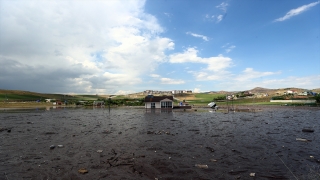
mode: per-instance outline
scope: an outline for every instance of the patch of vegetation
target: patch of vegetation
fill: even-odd
[[[318,94],[315,96],[314,97],[317,103],[320,103],[320,94]]]
[[[285,98],[287,97],[284,96],[275,96],[270,99],[272,100],[287,100]]]

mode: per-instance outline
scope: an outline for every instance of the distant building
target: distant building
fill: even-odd
[[[172,94],[177,94],[188,93],[192,93],[192,91],[190,90],[172,90]]]
[[[55,105],[59,105],[57,106],[63,105],[62,101],[58,100],[55,100],[57,101],[52,104]]]
[[[47,102],[55,101],[55,99],[45,99],[46,103]]]
[[[105,104],[105,102],[103,101],[94,101],[93,104],[93,106],[104,106]]]
[[[147,109],[152,108],[150,109],[167,108],[173,108],[173,96],[157,96],[149,95],[145,97],[145,108]]]

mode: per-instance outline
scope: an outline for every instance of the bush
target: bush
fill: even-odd
[[[213,101],[219,101],[227,99],[226,98],[226,96],[219,96],[214,98],[213,97]]]

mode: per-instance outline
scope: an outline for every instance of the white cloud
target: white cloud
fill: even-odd
[[[200,93],[201,92],[199,88],[194,88],[193,92],[196,93]]]
[[[168,78],[161,78],[160,81],[161,79],[161,84],[184,84],[185,82],[186,81],[180,80],[179,80]]]
[[[228,11],[227,10],[228,3],[224,2],[223,1],[220,5],[216,6],[216,8],[220,9],[224,12]]]
[[[267,76],[278,74],[282,73],[280,72],[262,72],[254,71],[253,68],[247,68],[242,72],[243,73],[234,78],[237,81],[247,81],[253,79],[261,78]]]
[[[215,21],[215,15],[211,15],[207,14],[205,16],[205,20],[214,21]]]
[[[206,67],[202,69],[197,71],[196,70],[192,70],[186,71],[191,74],[192,74],[197,81],[203,81],[222,80],[229,76],[230,76],[230,72],[226,70],[231,67],[233,65],[232,60],[231,58],[220,55],[213,57],[204,58],[198,56],[198,50],[194,48],[189,48],[182,53],[177,53],[169,56],[169,62],[172,63],[192,63],[203,64],[207,65]]]
[[[170,13],[164,12],[164,16],[165,15],[170,18],[171,16],[172,18],[172,14]]]
[[[236,46],[234,45],[229,44],[231,43],[227,43],[224,45],[220,47],[226,50],[224,51],[227,53],[231,52],[235,47],[236,49]]]
[[[243,90],[250,89],[255,87],[274,87],[274,85],[268,84],[264,86],[265,81],[266,83],[266,78],[273,76],[271,75],[276,75],[282,73],[280,72],[261,72],[257,71],[252,68],[246,68],[245,70],[238,74],[233,74],[225,69],[223,69],[219,71],[210,71],[207,69],[205,69],[201,71],[189,71],[190,74],[193,74],[194,78],[198,81],[214,81],[214,84],[215,88],[222,88],[219,90],[227,90],[231,91],[238,90]]]
[[[216,16],[207,14],[206,13],[205,18],[211,19],[209,18],[214,18]]]
[[[99,92],[114,93],[121,89],[129,88],[126,86],[140,84],[144,75],[153,71],[158,65],[167,59],[165,51],[174,49],[174,42],[170,39],[159,36],[164,31],[155,17],[144,12],[144,1],[107,1],[33,1],[1,1],[0,22],[0,32],[1,36],[0,47],[0,84],[6,88],[32,90],[40,92],[64,92],[71,91],[75,93],[94,93]]]
[[[154,78],[155,78],[155,79],[160,81],[160,84],[183,84],[186,82],[184,81],[179,79],[163,78],[159,75],[157,74],[151,74],[150,76]]]
[[[215,71],[211,71],[207,69],[203,69],[205,70],[197,71],[188,71],[188,73],[192,74],[196,80],[197,81],[222,81],[230,78],[231,76],[230,72],[226,71],[227,70]]]
[[[274,20],[275,22],[280,21],[284,21],[291,18],[292,17],[300,14],[305,11],[306,11],[312,7],[315,6],[320,3],[320,1],[316,2],[315,2],[305,5],[301,6],[295,9],[291,9],[290,11],[286,13],[286,15],[282,17],[275,20]]]
[[[225,47],[229,46],[230,43],[226,43],[226,44],[221,47],[221,48],[225,48]]]
[[[298,77],[292,76],[284,78],[273,79],[269,79],[262,82],[264,86],[264,87],[273,88],[279,88],[294,87],[301,88],[312,89],[316,87],[320,87],[320,75],[313,75],[315,76]]]
[[[224,17],[225,16],[221,14],[219,15],[212,15],[206,14],[204,17],[205,21],[215,22],[218,23],[222,21]]]
[[[233,46],[228,46],[230,47],[226,48],[226,52],[228,53],[232,51],[236,46],[232,45]]]
[[[218,15],[217,18],[217,22],[218,24],[221,20],[222,22],[223,16],[224,15]]]
[[[203,35],[193,33],[189,32],[185,33],[187,34],[195,37],[197,37],[204,39],[202,40],[209,41],[208,37]]]
[[[150,77],[157,78],[159,78],[161,76],[157,74],[151,74]]]
[[[208,72],[203,72],[201,73],[197,72],[197,80],[200,81],[204,79],[206,80],[210,80],[215,81],[214,84],[215,88],[220,90],[233,91],[249,90],[255,87],[277,88],[282,87],[294,87],[296,86],[292,84],[296,81],[286,82],[285,84],[281,85],[281,83],[276,83],[274,84],[271,82],[275,82],[279,80],[272,80],[273,75],[281,74],[281,72],[269,72],[271,71],[263,72],[257,71],[252,68],[247,68],[238,74],[233,74],[227,71],[217,72],[212,73]],[[287,86],[282,86],[286,84]],[[284,83],[286,80],[283,80]],[[287,85],[291,84],[290,86]]]
[[[226,81],[221,82],[218,84],[216,84],[216,87],[220,87],[222,91],[223,90],[232,91],[236,90],[239,91],[244,90],[248,90],[257,87],[264,87],[272,89],[274,89],[292,87],[303,88],[308,89],[312,89],[320,86],[320,83],[316,84],[315,86],[315,82],[320,82],[320,78],[320,75],[314,75],[316,76],[299,77],[293,76],[281,78],[267,78],[267,76],[260,78],[250,78],[246,79],[245,84],[244,81],[238,81],[238,79],[234,79],[232,78]],[[278,72],[273,72],[276,73]]]
[[[169,56],[169,62],[172,63],[187,63],[185,62],[198,63],[207,64],[207,70],[211,71],[215,71],[215,72],[224,70],[232,65],[232,59],[228,57],[223,57],[225,56],[221,55],[215,57],[203,58],[198,56],[198,50],[197,50],[194,48],[188,48],[187,50],[182,53],[177,53]]]

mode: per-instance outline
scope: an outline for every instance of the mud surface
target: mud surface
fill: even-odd
[[[8,180],[31,179],[179,179],[320,179],[320,110],[312,108],[283,108],[264,108],[256,112],[211,112],[207,109],[168,112],[164,111],[147,111],[143,109],[127,109],[123,108],[113,109],[64,109],[13,111],[0,111],[0,179]],[[252,178],[249,173],[255,173]]]

